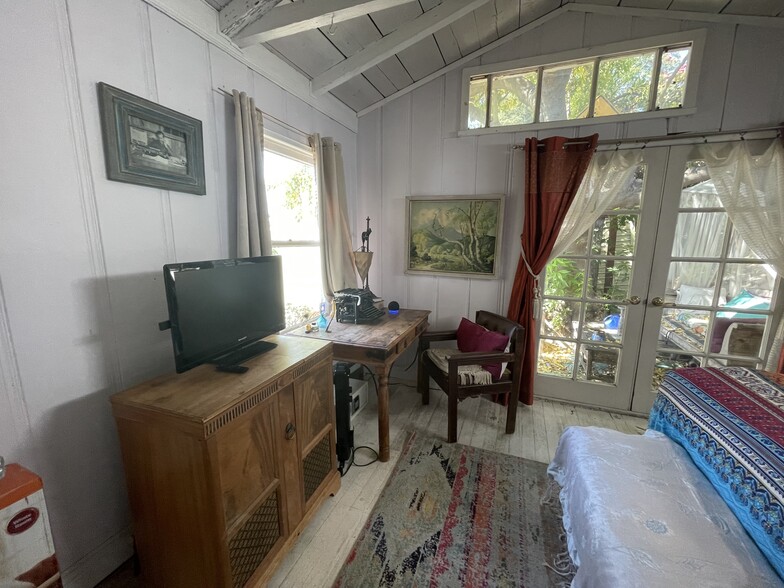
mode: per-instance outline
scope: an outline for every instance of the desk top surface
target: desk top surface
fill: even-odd
[[[398,315],[391,315],[387,313],[376,322],[367,324],[341,323],[333,320],[328,331],[322,330],[306,333],[305,328],[301,327],[287,333],[287,335],[329,341],[338,346],[342,345],[370,349],[389,349],[394,347],[412,331],[426,325],[430,311],[424,310],[401,309]]]

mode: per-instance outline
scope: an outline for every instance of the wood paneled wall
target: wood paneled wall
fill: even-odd
[[[359,163],[359,217],[367,210],[381,217],[375,259],[370,276],[372,289],[387,300],[396,299],[403,307],[432,309],[431,324],[441,328],[455,327],[461,316],[472,316],[479,307],[505,314],[519,252],[519,239],[522,223],[522,150],[511,150],[512,145],[523,143],[526,136],[581,136],[598,132],[602,139],[660,136],[668,133],[731,130],[774,124],[784,120],[784,62],[771,56],[784,54],[784,38],[778,30],[737,25],[577,13],[567,13],[469,63],[466,67],[550,54],[562,51],[679,31],[704,28],[707,32],[706,48],[700,74],[697,115],[563,128],[533,133],[506,133],[458,138],[461,91],[461,70],[454,71],[360,118],[358,141]],[[405,275],[405,197],[409,195],[450,195],[493,193],[507,193],[500,279],[488,281]]]
[[[235,212],[230,198],[235,192],[233,103],[214,89],[221,87],[242,89],[254,96],[259,108],[303,130],[333,137],[343,145],[349,196],[355,214],[356,172],[356,135],[141,0],[34,0],[2,4],[0,74],[0,299],[0,453],[9,461],[19,461],[43,477],[57,554],[68,586],[91,586],[120,564],[131,552],[128,506],[116,432],[111,417],[108,395],[173,368],[170,335],[156,327],[167,315],[161,268],[164,263],[231,256]],[[207,195],[195,196],[106,180],[96,85],[100,80],[203,121]]]

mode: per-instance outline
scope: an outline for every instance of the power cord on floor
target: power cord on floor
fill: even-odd
[[[367,446],[358,446],[351,449],[351,456],[349,461],[345,470],[339,470],[341,477],[343,477],[347,474],[353,464],[359,467],[365,467],[370,465],[378,461],[378,454],[376,450],[371,447]],[[366,463],[356,463],[355,459],[356,455],[356,451],[360,449],[366,449],[372,452],[374,456],[372,460]]]

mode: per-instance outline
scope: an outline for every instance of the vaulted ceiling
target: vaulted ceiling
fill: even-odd
[[[738,21],[761,24],[776,18],[776,24],[784,24],[784,0],[348,0],[206,0],[218,11],[221,29],[242,49],[261,43],[310,80],[313,94],[331,93],[355,112],[361,112],[429,77],[435,76],[450,66],[455,67],[497,44],[515,36],[564,11],[598,12],[672,18]],[[777,25],[774,34],[783,34]]]

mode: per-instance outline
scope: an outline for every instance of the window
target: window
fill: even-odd
[[[313,154],[309,147],[301,146],[265,134],[264,170],[273,252],[283,258],[284,294],[286,305],[286,328],[302,324],[318,309],[322,295],[319,225],[319,207]]]
[[[553,62],[542,64],[527,60],[470,68],[464,71],[464,103],[463,118],[466,130],[473,131],[503,127],[517,127],[531,125],[556,126],[564,121],[590,122],[597,118],[657,115],[692,114],[696,88],[696,75],[690,75],[701,55],[704,38],[704,31],[691,31],[684,33],[606,46],[601,54],[586,56],[586,49],[552,56]]]

